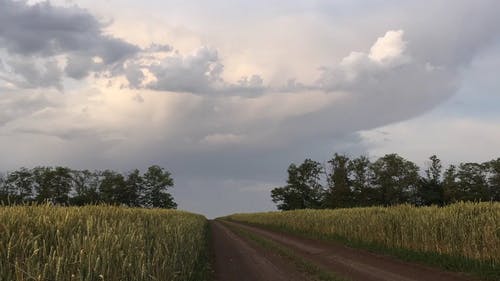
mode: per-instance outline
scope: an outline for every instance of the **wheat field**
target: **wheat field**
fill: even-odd
[[[69,207],[39,206],[0,207],[0,281],[24,280],[55,281],[86,280],[205,280],[208,271],[207,220],[203,216],[180,211],[156,209],[152,210],[105,206]]]
[[[349,242],[376,245],[392,249],[408,249],[415,252],[434,253],[455,257],[462,257],[495,267],[500,265],[500,203],[458,203],[443,207],[415,207],[408,205],[403,205],[391,207],[374,207],[328,210],[302,210],[230,215],[228,219],[265,226],[280,230],[326,240],[340,240]]]

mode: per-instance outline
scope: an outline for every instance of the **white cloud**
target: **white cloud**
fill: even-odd
[[[370,49],[368,57],[373,60],[383,64],[388,64],[396,60],[401,59],[404,51],[405,51],[407,42],[403,41],[404,30],[392,30],[387,32],[383,37],[379,37],[375,43]]]

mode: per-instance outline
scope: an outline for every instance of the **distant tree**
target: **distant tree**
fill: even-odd
[[[176,208],[177,204],[174,202],[173,198],[169,192],[168,194],[168,188],[172,187],[174,183],[170,173],[164,169],[156,165],[152,165],[146,172],[143,176],[143,187],[140,201],[142,202],[144,207],[163,208]]]
[[[379,203],[386,206],[405,203],[407,202],[416,203],[416,190],[418,183],[419,177],[418,173],[419,169],[414,163],[403,158],[396,154],[388,154],[378,159],[371,167],[374,176],[373,179],[373,185],[377,189],[379,196]]]
[[[8,204],[8,197],[9,195],[7,187],[5,183],[5,175],[2,173],[0,173],[0,205],[4,204]]]
[[[16,171],[7,174],[4,184],[4,192],[7,197],[7,201],[11,203],[15,203],[28,202],[33,200],[34,178],[32,172],[28,169],[23,167]]]
[[[429,158],[430,160],[429,165],[425,171],[425,176],[421,178],[420,183],[418,190],[418,200],[419,205],[440,205],[440,206],[444,204],[444,197],[442,177],[442,167],[440,159],[436,158],[438,157],[434,155]]]
[[[446,204],[450,204],[456,202],[460,200],[460,196],[458,187],[457,176],[457,169],[455,165],[450,165],[445,171],[443,175],[443,195],[444,203]]]
[[[0,204],[16,204],[34,201],[40,203],[48,202],[63,205],[84,205],[102,203],[140,207],[174,208],[178,207],[168,189],[173,186],[173,180],[169,172],[158,166],[151,166],[143,176],[137,168],[126,175],[110,170],[92,172],[87,170],[71,170],[65,167],[37,167],[32,169],[22,168],[4,175],[0,173]]]
[[[100,180],[99,171],[92,172],[88,170],[84,170],[80,171],[75,170],[71,172],[72,176],[75,195],[70,200],[71,205],[77,205],[79,206],[91,204],[96,204],[100,202],[99,192]]]
[[[443,173],[443,167],[439,158],[434,155],[429,158],[429,163],[421,176],[418,166],[396,154],[388,154],[371,163],[367,157],[363,156],[354,159],[350,159],[344,155],[335,154],[328,162],[326,177],[327,186],[326,191],[321,184],[321,176],[323,172],[319,163],[309,159],[299,166],[291,164],[288,169],[288,178],[286,186],[274,188],[271,192],[271,198],[280,210],[287,210],[307,208],[331,208],[357,206],[388,205],[407,203],[418,205],[437,205],[441,206],[459,201],[500,201],[500,158],[484,163],[462,163],[457,166],[451,164]]]
[[[461,163],[457,171],[458,187],[459,200],[466,201],[490,201],[490,194],[486,174],[488,168],[484,165],[476,163]]]
[[[328,190],[325,197],[325,206],[331,208],[339,208],[350,207],[354,205],[353,194],[351,188],[349,164],[350,159],[346,156],[335,153],[333,158],[328,161],[329,167],[329,171],[327,175]]]
[[[136,169],[134,170],[128,174],[125,183],[125,187],[126,185],[124,196],[124,201],[128,203],[125,203],[130,206],[141,206],[140,198],[141,196],[142,188],[144,181],[141,175],[139,170]]]
[[[498,158],[498,159],[487,162],[485,166],[487,168],[488,174],[488,184],[490,196],[490,200],[495,201],[500,201],[500,158]]]
[[[361,156],[360,157],[350,160],[348,166],[351,173],[350,174],[354,204],[356,206],[366,206],[375,205],[377,202],[377,198],[376,189],[372,188],[371,184],[373,176],[372,171],[370,167],[371,164],[367,156]]]
[[[126,184],[123,175],[114,171],[106,170],[100,173],[101,177],[99,188],[99,197],[101,202],[115,205],[126,204],[123,193],[126,189]]]
[[[61,167],[37,167],[33,169],[33,173],[35,184],[35,188],[37,193],[36,200],[41,203],[44,202],[49,202],[56,204],[69,205],[69,193],[72,187],[72,181],[71,171],[69,168]]]
[[[288,210],[299,209],[303,206],[301,205],[302,200],[299,192],[295,189],[287,185],[288,186],[272,188],[271,193],[271,197],[273,202],[277,204],[278,210]]]
[[[291,164],[288,169],[288,176],[287,185],[283,187],[279,187],[275,188],[271,191],[271,195],[273,202],[277,203],[278,209],[283,210],[301,209],[310,208],[320,208],[323,197],[323,187],[321,184],[321,174],[323,173],[323,169],[320,163],[309,159],[306,159],[299,167],[294,164]]]

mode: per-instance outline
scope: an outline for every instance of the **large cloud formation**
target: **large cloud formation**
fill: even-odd
[[[262,79],[256,74],[249,80],[243,80],[235,85],[224,83],[220,75],[224,68],[216,50],[208,47],[202,47],[193,54],[187,55],[172,53],[162,59],[157,55],[172,52],[171,46],[152,43],[149,47],[143,49],[133,44],[105,33],[105,28],[110,24],[100,21],[87,11],[76,6],[66,7],[53,6],[49,1],[30,5],[25,1],[0,0],[0,45],[9,56],[4,62],[4,66],[0,79],[17,87],[24,88],[53,87],[61,90],[63,86],[63,74],[67,77],[79,80],[87,77],[91,72],[108,77],[124,75],[128,82],[128,88],[148,88],[161,91],[200,93],[208,93],[220,91],[238,91],[261,89]],[[145,72],[153,76],[153,81],[145,82],[146,77]]]
[[[62,88],[61,79],[63,72],[69,77],[79,79],[86,77],[90,71],[95,71],[120,67],[120,62],[139,52],[139,47],[104,33],[105,24],[99,21],[88,12],[77,7],[56,7],[47,2],[30,5],[25,1],[0,0],[0,46],[11,56],[6,62],[6,67],[11,77],[8,81],[21,88],[53,87]],[[62,64],[66,64],[63,70]]]
[[[24,165],[59,164],[82,168],[113,168],[125,170],[156,163],[168,167],[175,175],[181,207],[214,215],[235,210],[242,211],[269,207],[269,202],[258,203],[268,197],[267,188],[280,182],[287,164],[309,157],[321,159],[331,151],[362,153],[364,149],[358,132],[404,120],[423,114],[449,98],[460,88],[461,72],[475,56],[493,45],[500,36],[500,20],[494,12],[500,5],[498,1],[453,1],[453,5],[396,4],[404,18],[388,17],[383,9],[378,10],[384,20],[372,19],[365,12],[354,19],[365,15],[369,24],[338,22],[349,34],[339,33],[339,45],[348,46],[350,40],[358,42],[345,51],[331,50],[322,31],[315,37],[298,32],[296,38],[320,38],[305,45],[315,48],[325,45],[332,58],[323,59],[321,65],[301,65],[295,74],[319,68],[313,75],[288,76],[287,66],[293,65],[295,57],[284,48],[277,50],[289,56],[282,62],[269,61],[264,68],[254,71],[250,67],[240,79],[228,79],[227,67],[231,59],[219,49],[204,43],[188,52],[176,51],[175,40],[169,44],[137,44],[118,38],[107,31],[110,24],[98,20],[91,12],[75,6],[58,6],[45,2],[30,5],[25,1],[0,0],[0,152],[4,157],[0,170],[11,169]],[[234,204],[223,210],[219,208],[221,195]],[[235,34],[256,38],[235,24]],[[331,10],[321,6],[314,11],[318,16]],[[272,43],[256,40],[247,42],[259,46]],[[293,17],[285,23],[301,22]],[[326,19],[321,26],[330,24]]]

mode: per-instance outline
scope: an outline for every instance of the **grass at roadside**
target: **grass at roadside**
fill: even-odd
[[[262,226],[273,230],[286,232],[310,238],[331,241],[337,241],[353,247],[367,249],[372,251],[391,255],[407,261],[417,262],[442,268],[448,270],[467,273],[485,280],[497,280],[500,275],[500,203],[460,203],[441,208],[433,207],[418,208],[405,205],[386,208],[380,207],[329,210],[303,210],[232,215],[225,218],[231,220]]]
[[[297,270],[306,274],[314,280],[329,281],[348,281],[348,279],[342,278],[338,276],[333,273],[328,271],[305,259],[294,253],[294,251],[271,240],[258,235],[233,225],[226,223],[222,220],[220,220],[225,226],[229,228],[234,232],[241,236],[246,238],[254,242],[260,246],[266,249],[273,251],[292,264],[297,268]]]

